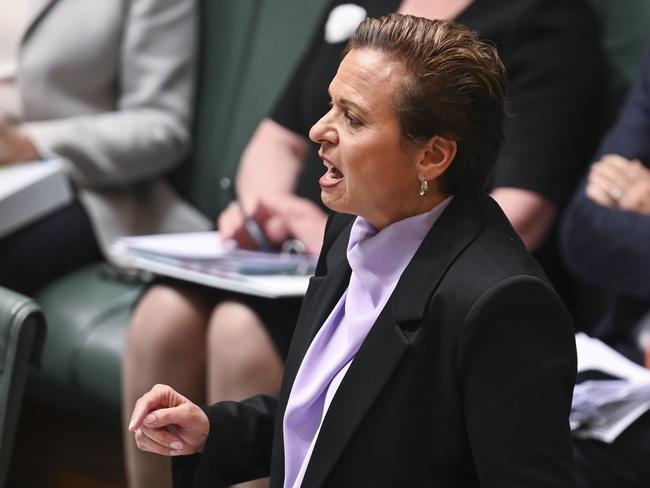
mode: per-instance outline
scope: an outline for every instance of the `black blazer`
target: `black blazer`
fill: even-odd
[[[457,195],[430,231],[403,274],[395,290],[362,345],[329,407],[303,482],[302,488],[383,487],[424,487],[569,488],[574,486],[573,463],[568,419],[576,367],[574,333],[567,311],[495,202],[487,196]],[[242,402],[224,402],[205,408],[212,427],[203,455],[174,459],[175,486],[221,486],[270,474],[272,488],[282,488],[284,470],[282,420],[291,386],[309,344],[346,287],[351,273],[346,257],[351,218],[335,215],[329,222],[316,276],[311,279],[290,349],[282,388],[278,397],[258,396]]]

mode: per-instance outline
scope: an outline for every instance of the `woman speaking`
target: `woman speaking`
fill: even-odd
[[[351,39],[330,88],[331,110],[311,129],[310,137],[319,144],[325,170],[320,182],[323,202],[335,212],[328,223],[318,266],[305,297],[289,353],[282,389],[277,397],[257,396],[241,402],[223,402],[201,409],[165,385],[157,385],[137,402],[130,425],[140,449],[174,457],[175,486],[222,486],[270,475],[272,487],[520,487],[573,487],[574,481],[568,417],[575,374],[574,338],[568,312],[496,204],[483,192],[503,140],[505,71],[493,47],[478,41],[475,34],[454,23],[394,14],[364,21]]]

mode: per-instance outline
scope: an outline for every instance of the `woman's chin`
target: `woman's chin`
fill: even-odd
[[[323,204],[331,210],[338,213],[350,213],[349,209],[346,208],[346,205],[344,205],[343,199],[339,197],[333,192],[322,189],[321,193],[321,197]]]

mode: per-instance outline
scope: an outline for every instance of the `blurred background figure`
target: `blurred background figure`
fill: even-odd
[[[646,367],[650,334],[650,53],[646,58],[642,72],[615,124],[604,140],[584,182],[579,188],[568,209],[563,223],[561,236],[567,264],[578,277],[602,290],[605,306],[602,314],[591,330],[591,334],[607,343],[634,361],[642,364],[646,354]],[[650,469],[647,460],[650,455],[650,414],[646,413],[635,422],[610,445],[596,440],[575,440],[578,475],[578,488],[601,488],[619,486],[647,488],[650,478]]]
[[[128,2],[86,3],[69,0],[3,2],[0,6],[0,165],[52,158],[61,159],[77,195],[72,203],[21,229],[0,239],[0,285],[31,295],[48,281],[104,256],[113,240],[121,235],[201,229],[209,227],[204,218],[182,201],[161,176],[182,160],[190,148],[189,128],[195,79],[196,21],[194,0],[136,0]]]
[[[604,67],[595,15],[585,0],[524,0],[508,5],[495,0],[380,0],[355,2],[333,1],[328,4],[313,39],[271,114],[260,123],[241,159],[235,191],[249,215],[253,216],[276,246],[289,237],[300,239],[309,253],[319,254],[327,214],[321,203],[317,181],[325,170],[317,152],[318,146],[308,141],[308,130],[329,108],[328,82],[334,77],[343,48],[356,27],[366,16],[377,17],[393,11],[432,18],[453,19],[477,31],[480,37],[495,43],[508,72],[507,100],[511,117],[506,128],[506,142],[491,183],[492,193],[526,244],[537,256],[559,291],[568,298],[569,289],[554,239],[556,221],[595,149],[600,131],[601,105],[604,89]],[[165,280],[150,287],[137,306],[129,332],[123,378],[123,411],[128,418],[136,400],[156,383],[166,383],[196,403],[211,403],[223,400],[240,400],[257,393],[274,393],[279,387],[285,358],[299,308],[300,300],[268,300],[223,293]],[[133,487],[168,486],[167,460],[153,459],[138,451],[132,439],[126,435],[127,467]],[[232,204],[219,216],[218,225],[224,237],[233,237],[247,248],[256,245],[242,225],[244,217],[238,205]]]

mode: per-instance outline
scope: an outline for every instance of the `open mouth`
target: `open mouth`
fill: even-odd
[[[326,173],[324,174],[324,178],[330,181],[338,181],[344,177],[343,173],[337,168],[326,160],[322,160],[324,164],[327,169]]]

